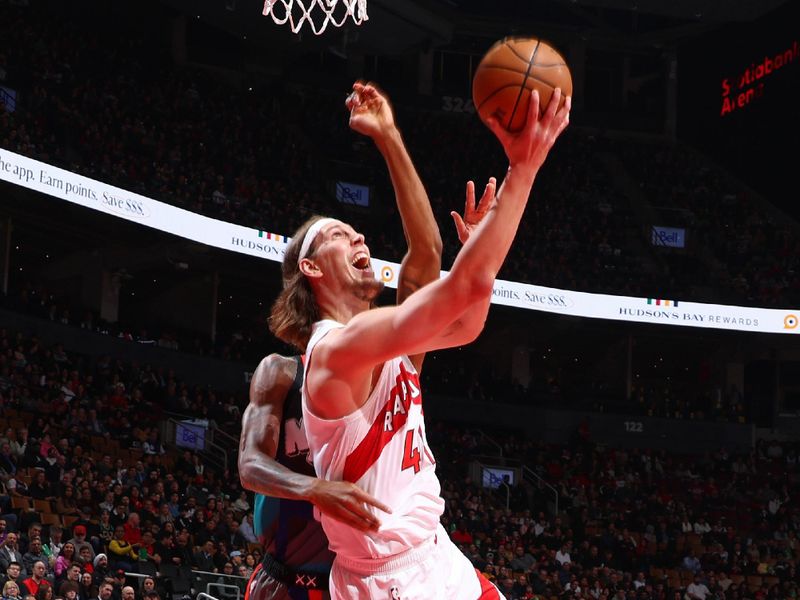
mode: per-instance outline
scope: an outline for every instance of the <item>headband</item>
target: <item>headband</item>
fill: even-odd
[[[307,257],[312,243],[322,228],[337,220],[332,218],[321,218],[312,224],[307,231],[303,239],[298,257],[298,266],[300,261]]]

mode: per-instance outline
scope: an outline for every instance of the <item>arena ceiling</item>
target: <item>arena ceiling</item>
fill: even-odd
[[[368,0],[369,21],[360,27],[346,27],[341,30],[328,29],[319,39],[307,32],[299,36],[292,35],[287,25],[279,26],[261,15],[262,0],[161,0],[164,4],[257,44],[281,49],[283,53],[292,54],[318,48],[347,39],[349,44],[374,53],[400,53],[426,47],[447,45],[460,37],[474,36],[495,39],[513,33],[535,33],[555,38],[579,36],[588,41],[633,47],[659,47],[676,44],[728,24],[752,21],[792,0],[425,0]]]

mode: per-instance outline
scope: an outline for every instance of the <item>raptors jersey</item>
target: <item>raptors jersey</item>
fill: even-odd
[[[303,417],[310,449],[317,475],[326,480],[348,480],[392,508],[392,515],[370,508],[382,524],[377,532],[358,531],[322,514],[322,524],[333,551],[342,558],[371,559],[395,555],[418,545],[435,534],[444,506],[440,493],[440,484],[435,473],[435,461],[426,440],[419,377],[410,360],[404,356],[386,362],[378,379],[365,404],[358,410],[341,418],[329,420],[316,417],[309,410],[307,402],[307,386],[303,384],[302,395]],[[344,325],[330,320],[324,320],[315,324],[307,349],[307,371],[313,369],[313,348],[330,330]]]
[[[324,572],[330,569],[334,557],[328,548],[328,542],[319,522],[314,517],[314,507],[310,502],[270,497],[256,493],[254,509],[254,531],[271,556],[283,564],[298,569]],[[297,374],[284,402],[281,428],[276,456],[278,462],[295,472],[315,477],[314,469],[310,462],[308,446],[303,425],[300,390],[303,379],[304,368],[300,357],[294,357],[297,362]]]

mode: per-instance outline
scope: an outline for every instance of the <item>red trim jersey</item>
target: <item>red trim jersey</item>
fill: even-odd
[[[435,473],[435,461],[426,439],[419,377],[408,357],[402,356],[386,362],[373,389],[364,405],[353,413],[337,419],[321,419],[308,410],[306,382],[302,388],[303,419],[316,474],[325,480],[350,481],[392,508],[392,515],[371,509],[382,523],[378,532],[361,532],[323,515],[321,521],[331,548],[338,556],[357,559],[369,559],[391,556],[416,546],[435,534],[444,507],[439,480]],[[343,325],[330,319],[315,323],[307,349],[306,374],[314,368],[313,347],[330,331]]]

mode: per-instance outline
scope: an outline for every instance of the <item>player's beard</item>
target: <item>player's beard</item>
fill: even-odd
[[[354,295],[360,300],[369,302],[371,305],[383,290],[385,285],[383,281],[369,278],[371,279],[364,279],[358,282],[354,290]]]

